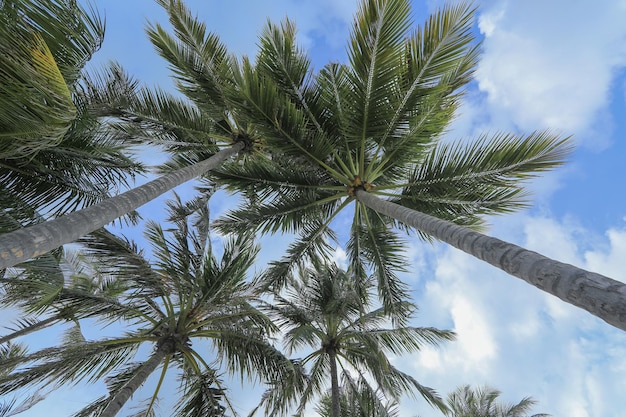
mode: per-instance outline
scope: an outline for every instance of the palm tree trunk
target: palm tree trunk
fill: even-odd
[[[4,336],[0,337],[0,344],[10,341],[18,337],[26,335],[38,330],[49,326],[65,318],[60,314],[58,314],[45,319]]]
[[[121,409],[128,400],[147,379],[152,374],[168,355],[174,353],[175,347],[175,341],[172,339],[166,339],[143,365],[135,375],[116,393],[112,397],[107,406],[98,417],[114,417]]]
[[[126,214],[181,184],[199,176],[220,165],[223,161],[239,152],[245,146],[243,142],[238,142],[229,148],[220,151],[211,157],[203,161],[167,174],[145,184],[94,205],[70,214],[65,215],[53,220],[10,232],[0,236],[0,270],[10,267],[29,259],[40,255],[65,244],[70,243]]]
[[[548,258],[540,254],[498,239],[484,235],[466,228],[381,199],[363,190],[358,190],[355,195],[359,201],[371,209],[388,216],[451,245],[535,286],[567,302],[587,311],[619,329],[626,330],[626,284],[596,273],[590,272],[577,267]]]
[[[340,396],[340,391],[338,377],[337,363],[336,358],[336,351],[332,348],[327,351],[329,358],[330,363],[331,383],[331,417],[340,417],[341,413]]]

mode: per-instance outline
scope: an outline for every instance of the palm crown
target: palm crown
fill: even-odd
[[[273,320],[283,331],[283,343],[288,354],[304,351],[307,355],[296,362],[310,371],[305,384],[298,386],[289,385],[290,381],[281,382],[263,398],[269,414],[296,401],[299,416],[313,397],[330,388],[333,405],[338,406],[340,391],[346,394],[359,392],[362,399],[372,402],[372,406],[381,407],[385,399],[398,400],[401,395],[408,394],[415,396],[419,393],[430,404],[442,407],[442,402],[434,390],[424,386],[415,379],[392,365],[387,354],[398,355],[417,351],[425,344],[435,345],[454,338],[453,332],[434,328],[414,327],[405,324],[416,309],[411,303],[404,301],[393,307],[393,311],[403,311],[403,316],[393,328],[386,327],[393,317],[383,308],[371,308],[366,284],[359,283],[359,277],[344,271],[333,265],[321,265],[301,272],[298,280],[294,280],[283,294],[275,294],[272,302],[266,304],[265,309]],[[342,373],[345,386],[340,389],[338,385]],[[369,381],[374,381],[376,387],[372,388]],[[339,414],[334,410],[333,417]]]
[[[296,375],[290,362],[265,340],[276,327],[251,304],[256,297],[255,283],[248,280],[247,271],[254,261],[257,250],[249,237],[241,236],[226,244],[220,261],[213,255],[208,230],[208,213],[205,200],[199,199],[186,204],[175,202],[170,205],[172,230],[165,230],[155,222],[148,223],[146,234],[154,249],[152,259],[148,260],[132,243],[107,233],[94,234],[84,239],[87,254],[94,258],[94,273],[99,274],[112,285],[117,282],[119,290],[97,297],[84,291],[59,291],[53,301],[66,307],[79,309],[83,318],[91,313],[106,324],[117,320],[125,325],[129,332],[118,337],[91,341],[85,340],[77,327],[69,333],[63,346],[44,349],[31,354],[5,360],[3,366],[20,366],[15,372],[0,377],[0,393],[44,383],[62,384],[84,380],[93,381],[105,377],[111,395],[101,398],[77,414],[83,416],[96,414],[104,416],[114,415],[153,371],[162,366],[160,381],[164,378],[169,368],[176,365],[182,373],[181,391],[183,400],[178,404],[177,413],[182,416],[193,415],[212,409],[219,411],[228,404],[216,364],[220,363],[230,372],[261,379],[288,380]],[[142,362],[132,363],[141,344],[150,344],[155,347],[149,359]],[[206,346],[202,340],[211,342],[217,356],[207,355],[199,347]],[[159,384],[147,408],[148,413],[157,397]]]
[[[370,0],[363,2],[354,23],[348,47],[348,64],[331,63],[315,74],[305,53],[296,46],[294,25],[288,21],[278,25],[270,23],[261,36],[260,51],[254,64],[245,58],[235,73],[235,90],[239,97],[235,116],[254,127],[270,152],[241,164],[227,164],[215,174],[232,190],[249,190],[252,197],[247,203],[217,220],[217,227],[225,232],[251,228],[267,232],[295,232],[299,237],[282,260],[274,263],[268,274],[273,283],[280,283],[297,265],[326,251],[330,240],[338,238],[331,224],[346,207],[353,206],[353,217],[346,246],[352,271],[363,276],[372,267],[385,305],[389,306],[406,295],[404,287],[395,274],[405,266],[400,252],[402,240],[394,226],[409,228],[368,207],[359,196],[365,193],[465,226],[478,227],[483,224],[482,215],[512,211],[524,204],[521,180],[558,164],[567,152],[564,141],[547,133],[534,133],[526,137],[504,134],[483,137],[476,141],[451,143],[442,139],[458,106],[463,86],[469,82],[478,58],[478,47],[471,30],[474,10],[467,2],[445,7],[429,19],[424,26],[412,32],[408,0]]]

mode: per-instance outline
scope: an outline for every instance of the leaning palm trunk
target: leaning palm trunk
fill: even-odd
[[[39,256],[53,249],[72,242],[85,235],[140,207],[144,204],[156,198],[175,187],[219,166],[223,161],[239,152],[245,146],[243,142],[238,142],[203,161],[167,174],[143,185],[106,200],[102,202],[59,218],[5,234],[0,237],[0,270],[7,268],[34,257]]]
[[[175,351],[175,341],[172,339],[167,339],[160,344],[158,348],[141,367],[135,375],[117,392],[114,395],[108,403],[107,407],[103,410],[99,417],[114,417],[121,409],[128,400],[139,388],[163,361],[169,355]]]
[[[626,284],[596,273],[589,272],[580,268],[548,258],[542,255],[515,245],[471,230],[379,198],[363,190],[357,190],[356,195],[357,199],[371,209],[393,218],[422,232],[449,244],[537,287],[571,304],[587,311],[619,329],[626,330]]]

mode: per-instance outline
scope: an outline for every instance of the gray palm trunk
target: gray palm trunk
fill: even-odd
[[[337,364],[336,351],[332,348],[327,351],[329,358],[330,363],[331,385],[331,417],[341,417],[340,393]]]
[[[171,338],[163,341],[146,362],[144,362],[139,371],[112,397],[107,406],[102,412],[99,417],[115,417],[128,400],[157,368],[167,356],[175,352],[176,341]]]
[[[246,145],[242,142],[237,142],[230,147],[222,150],[206,160],[164,175],[152,181],[99,203],[73,213],[62,216],[56,219],[7,233],[0,236],[0,270],[4,269],[38,256],[58,247],[75,241],[79,238],[110,223],[114,220],[127,214],[170,190],[219,166],[223,161],[239,152]]]
[[[393,218],[422,232],[451,245],[535,286],[540,289],[558,297],[564,301],[587,311],[619,329],[626,330],[626,284],[596,273],[554,260],[537,253],[499,239],[491,237],[434,217],[379,198],[363,190],[357,190],[356,198],[366,206],[375,211]]]
[[[0,344],[10,341],[18,337],[23,336],[52,325],[67,318],[62,314],[57,314],[46,319],[39,321],[21,329],[13,332],[4,336],[0,337]]]

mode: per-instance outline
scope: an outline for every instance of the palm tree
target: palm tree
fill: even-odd
[[[528,397],[524,398],[518,404],[501,404],[497,402],[498,398],[501,394],[498,390],[487,387],[484,388],[472,389],[468,384],[457,388],[454,392],[450,393],[447,398],[447,404],[449,408],[444,414],[449,417],[549,417],[549,414],[534,414],[531,416],[528,414],[536,401]]]
[[[340,405],[341,417],[399,417],[399,411],[397,402],[388,400],[378,391],[373,389],[367,381],[355,381],[349,374],[345,373],[342,376]],[[332,399],[330,394],[326,394],[322,398],[316,408],[317,413],[322,417],[331,417],[332,413]]]
[[[0,3],[0,40],[3,59],[0,63],[0,157],[0,233],[6,233],[100,201],[119,189],[127,186],[130,178],[143,171],[143,167],[128,155],[130,141],[127,137],[105,130],[106,120],[95,97],[109,92],[109,98],[123,99],[132,83],[115,64],[99,76],[90,76],[83,72],[85,65],[100,46],[104,35],[103,21],[94,11],[88,12],[73,0],[53,1],[10,0]]]
[[[340,374],[344,374],[348,383],[361,385],[360,392],[364,392],[363,386],[368,387],[367,393],[371,398],[376,396],[367,382],[370,376],[385,397],[396,400],[404,393],[414,395],[417,391],[429,404],[441,407],[442,403],[435,391],[422,385],[412,377],[393,366],[386,355],[418,351],[424,343],[435,345],[443,341],[453,339],[453,332],[431,328],[410,327],[406,323],[414,311],[414,306],[407,302],[401,302],[393,310],[404,314],[391,315],[383,308],[368,310],[366,286],[359,284],[359,277],[343,271],[333,265],[318,265],[304,271],[300,280],[294,280],[285,295],[276,294],[273,301],[266,304],[265,308],[272,319],[283,331],[283,343],[288,354],[307,348],[312,351],[299,361],[299,366],[311,368],[305,385],[295,389],[280,383],[264,397],[268,415],[280,409],[283,413],[289,404],[297,402],[298,416],[302,413],[314,395],[323,393],[329,379],[330,385],[332,417],[341,417],[341,390],[358,391],[354,386],[339,387]],[[395,321],[398,326],[393,328],[384,328],[385,322]]]
[[[248,280],[247,271],[254,261],[257,249],[249,237],[241,236],[225,244],[222,258],[218,261],[211,251],[211,241],[208,235],[208,212],[205,199],[197,199],[187,204],[177,201],[170,204],[172,229],[165,230],[157,222],[148,222],[146,234],[154,249],[149,262],[132,243],[117,239],[86,239],[88,254],[96,259],[99,271],[111,280],[121,280],[125,290],[116,303],[124,308],[104,312],[107,323],[115,319],[127,326],[127,332],[119,337],[87,342],[76,328],[68,332],[64,345],[44,349],[16,359],[3,361],[2,366],[20,366],[15,372],[0,378],[0,393],[25,388],[33,389],[36,385],[75,383],[85,379],[92,381],[106,377],[109,393],[79,412],[77,416],[114,416],[152,373],[161,368],[158,385],[143,413],[147,415],[151,412],[167,372],[175,365],[181,372],[181,399],[177,411],[179,416],[201,415],[208,410],[217,415],[230,405],[216,367],[220,364],[229,371],[276,380],[289,380],[296,377],[290,362],[266,342],[266,338],[275,327],[266,316],[251,305],[256,293],[255,283]],[[150,343],[154,348],[149,358],[141,360],[136,357],[138,347]],[[206,341],[211,341],[217,358],[206,356]],[[75,297],[74,306],[80,307],[79,297]],[[86,307],[93,303],[85,300]]]
[[[215,223],[223,233],[244,229],[299,234],[282,259],[274,263],[267,275],[278,287],[299,264],[329,251],[329,241],[337,238],[331,222],[350,207],[353,214],[346,247],[352,271],[361,275],[373,269],[384,304],[388,307],[407,294],[395,273],[404,266],[400,253],[404,244],[398,230],[416,230],[421,238],[442,240],[599,317],[614,326],[626,330],[626,284],[551,259],[503,241],[478,233],[485,215],[511,212],[526,205],[523,181],[561,164],[570,150],[569,142],[548,132],[535,132],[526,136],[500,133],[469,142],[444,140],[444,134],[459,105],[464,86],[471,80],[479,55],[472,25],[475,8],[465,1],[444,7],[415,30],[411,30],[409,0],[363,0],[350,36],[347,64],[330,63],[314,75],[307,55],[296,46],[294,25],[288,20],[279,25],[269,23],[261,37],[259,53],[254,63],[244,59],[236,74],[241,96],[236,114],[258,130],[270,155],[240,164],[225,164],[216,174],[230,190],[247,190],[253,198]]]
[[[30,227],[0,236],[0,269],[10,267],[20,262],[76,240],[86,234],[98,229],[183,183],[201,176],[229,158],[239,153],[246,154],[254,150],[256,138],[252,136],[245,124],[239,124],[234,116],[232,84],[232,71],[236,66],[217,36],[206,32],[205,26],[198,22],[181,2],[162,0],[161,3],[168,13],[179,40],[174,39],[159,25],[150,28],[147,32],[159,52],[170,62],[178,80],[180,89],[191,102],[178,99],[159,90],[137,89],[135,84],[115,65],[111,70],[111,80],[104,89],[93,83],[87,85],[91,100],[90,108],[95,108],[98,116],[111,116],[123,122],[123,137],[131,136],[156,140],[175,156],[167,166],[168,173],[146,184],[72,214]],[[120,183],[110,179],[97,182],[103,185]],[[219,144],[228,146],[220,151]]]

